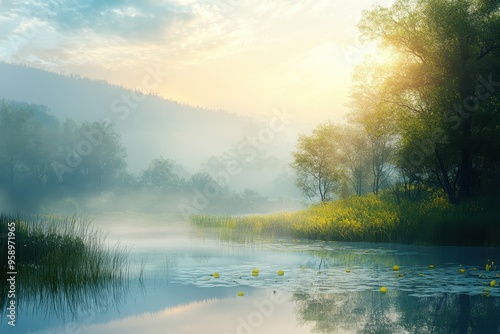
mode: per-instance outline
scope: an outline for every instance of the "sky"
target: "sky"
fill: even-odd
[[[23,64],[57,72],[104,80],[111,83],[155,94],[191,105],[255,116],[266,114],[277,108],[286,108],[298,121],[318,123],[329,120],[342,121],[347,108],[353,66],[361,61],[364,55],[373,51],[373,45],[361,44],[356,26],[364,9],[371,9],[373,0],[176,0],[150,1],[112,0],[64,0],[18,1],[0,0],[0,57],[0,61]],[[157,81],[153,88],[147,82],[153,72]],[[381,0],[380,5],[388,5],[392,0]]]

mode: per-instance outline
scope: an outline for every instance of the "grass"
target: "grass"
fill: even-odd
[[[120,246],[109,247],[105,245],[105,237],[99,230],[92,228],[89,221],[75,216],[67,217],[52,215],[23,217],[19,216],[0,214],[0,248],[1,252],[0,261],[2,286],[0,305],[5,306],[8,301],[7,296],[6,275],[9,270],[7,261],[9,224],[15,223],[15,262],[17,299],[38,300],[45,302],[48,308],[57,313],[57,307],[78,309],[78,304],[86,304],[91,300],[103,300],[110,291],[117,291],[123,288],[123,284],[128,276],[128,267],[126,263],[127,254]]]
[[[389,194],[358,196],[327,203],[317,204],[298,212],[262,215],[240,216],[196,215],[190,217],[191,223],[199,227],[218,227],[221,238],[242,241],[249,241],[256,236],[267,237],[286,237],[341,241],[390,242],[444,245],[500,245],[500,234],[497,223],[500,210],[486,201],[477,201],[455,206],[449,204],[442,192],[430,192],[424,199],[416,201],[404,200],[396,203]]]

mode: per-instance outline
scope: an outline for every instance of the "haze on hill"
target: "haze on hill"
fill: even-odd
[[[193,175],[216,178],[231,165],[230,179],[225,179],[224,191],[230,197],[238,193],[264,201],[282,198],[294,198],[294,202],[300,201],[300,196],[293,184],[294,180],[289,165],[298,125],[286,110],[271,110],[266,117],[259,119],[182,104],[150,94],[144,94],[100,81],[92,80],[75,76],[65,76],[24,66],[1,63],[0,89],[4,113],[13,112],[12,117],[18,114],[16,134],[23,140],[15,141],[7,132],[3,132],[5,144],[16,145],[15,172],[4,163],[3,174],[4,198],[12,209],[26,209],[25,204],[31,202],[27,207],[37,211],[36,199],[46,203],[49,194],[45,192],[48,183],[53,182],[54,188],[63,189],[54,197],[71,202],[84,193],[93,194],[101,193],[108,187],[127,184],[136,190],[143,189],[137,182],[156,160],[165,163],[155,166],[163,173],[170,173],[177,180],[165,185],[151,184],[151,189],[156,186],[163,188],[163,195],[177,193],[182,189],[190,201],[197,195],[191,180]],[[84,163],[92,157],[92,153],[77,166],[59,169],[53,166],[67,166],[68,152],[77,149],[78,145],[89,140],[82,130],[101,123],[109,126],[110,134],[116,137],[115,143],[108,148],[109,162],[105,162],[109,174],[96,185],[86,184],[92,173]],[[46,153],[39,159],[33,158],[35,151],[41,149],[32,142],[59,141],[59,145],[45,147]],[[68,137],[46,140],[47,136],[52,137],[61,131],[71,132],[72,139],[68,141]],[[34,165],[43,161],[43,166],[37,177],[33,176]],[[179,211],[174,205],[162,205],[165,211]],[[32,127],[38,127],[42,134],[37,138]],[[71,180],[74,174],[79,174],[79,181]],[[90,147],[95,151],[101,144]],[[9,199],[8,193],[16,195]],[[68,130],[72,121],[73,130]],[[177,197],[176,205],[182,201]],[[26,193],[37,194],[32,197]]]

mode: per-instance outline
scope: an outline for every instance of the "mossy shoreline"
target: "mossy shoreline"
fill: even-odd
[[[209,215],[192,215],[189,219],[194,226],[220,228],[222,238],[245,240],[245,236],[286,237],[336,241],[352,241],[433,245],[486,246],[500,246],[500,208],[491,200],[479,200],[457,205],[449,204],[445,195],[440,191],[430,193],[424,199],[395,201],[389,194],[357,196],[326,203],[315,204],[302,211],[246,216]]]

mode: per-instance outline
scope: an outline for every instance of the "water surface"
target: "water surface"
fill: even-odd
[[[16,328],[8,327],[4,315],[1,325],[2,332],[40,333],[265,333],[500,333],[500,287],[490,287],[491,280],[500,280],[498,271],[485,272],[487,259],[500,259],[499,248],[422,247],[391,244],[347,243],[281,239],[240,243],[219,240],[215,232],[199,230],[168,218],[132,215],[107,216],[96,219],[95,223],[109,232],[108,243],[118,243],[129,248],[130,280],[117,286],[103,290],[76,292],[74,298],[60,298],[26,299],[21,306]],[[381,286],[388,288],[387,294],[379,292]],[[254,268],[260,269],[257,276],[251,275]],[[283,277],[277,274],[278,269],[284,271]],[[392,271],[395,264],[401,270]],[[217,271],[219,278],[212,276]]]

